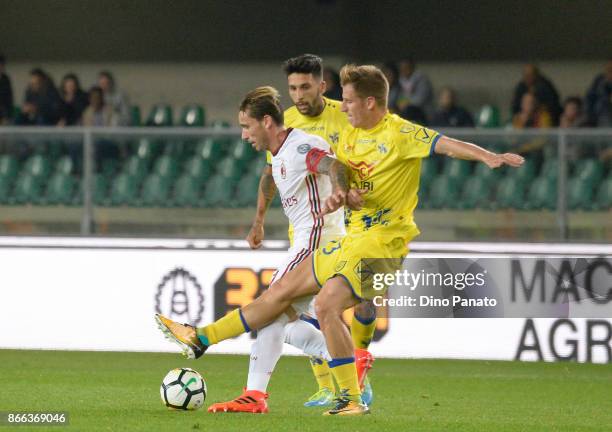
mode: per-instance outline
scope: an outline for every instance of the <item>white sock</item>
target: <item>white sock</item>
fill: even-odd
[[[296,320],[296,321],[288,323],[285,327],[285,342],[301,350],[307,355],[321,358],[327,361],[332,360],[326,346],[325,339],[321,331],[317,329],[312,325],[300,319]]]
[[[256,341],[252,344],[247,385],[247,390],[257,390],[265,393],[273,371],[281,355],[285,336],[285,326],[288,321],[288,317],[283,314],[278,319],[262,329],[258,330]]]

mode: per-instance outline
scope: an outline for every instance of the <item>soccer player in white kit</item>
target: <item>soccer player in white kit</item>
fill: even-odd
[[[259,87],[248,94],[241,105],[239,117],[243,140],[247,140],[259,151],[270,151],[272,155],[271,164],[266,169],[271,170],[274,181],[266,183],[264,176],[260,184],[261,194],[257,209],[266,209],[278,190],[284,211],[294,229],[294,241],[283,264],[279,266],[273,277],[271,284],[281,278],[300,263],[321,245],[343,236],[345,232],[343,212],[339,211],[326,215],[323,219],[316,216],[322,211],[336,184],[347,181],[345,167],[334,158],[328,143],[322,138],[291,128],[285,129],[283,125],[283,111],[280,105],[278,92],[271,87]],[[291,316],[285,314],[272,323],[258,331],[257,338],[252,347],[247,386],[242,395],[232,401],[213,404],[209,407],[208,412],[237,412],[264,413],[268,411],[266,390],[273,370],[282,352],[283,343],[288,343],[300,349],[309,355],[330,360],[322,333],[312,325],[296,317],[303,315],[314,317],[314,297],[308,296],[293,303]],[[258,248],[262,244],[256,244],[252,247]]]

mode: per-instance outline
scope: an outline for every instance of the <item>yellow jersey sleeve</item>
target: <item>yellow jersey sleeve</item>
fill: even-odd
[[[268,165],[272,165],[272,156],[271,152],[267,151],[266,152],[266,161]]]
[[[437,132],[431,129],[407,121],[403,121],[396,133],[399,153],[402,159],[407,159],[424,158],[430,156],[435,151],[435,146],[441,135]]]

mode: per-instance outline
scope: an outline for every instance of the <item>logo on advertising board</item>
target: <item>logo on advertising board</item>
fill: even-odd
[[[203,317],[204,307],[204,297],[202,288],[196,277],[184,268],[178,267],[166,274],[158,285],[155,297],[155,311],[177,321],[188,323],[195,326],[200,323]]]

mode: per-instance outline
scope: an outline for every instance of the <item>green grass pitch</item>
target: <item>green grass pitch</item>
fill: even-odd
[[[194,362],[183,359],[176,354],[0,350],[0,411],[69,411],[71,425],[64,427],[20,427],[15,430],[130,431],[368,431],[609,431],[612,426],[612,370],[610,365],[431,360],[376,360],[371,376],[375,397],[371,416],[332,418],[321,416],[322,409],[304,408],[302,403],[316,388],[307,360],[302,357],[283,357],[270,384],[270,413],[266,415],[236,414],[208,414],[205,409],[194,412],[169,411],[161,404],[158,387],[164,375],[174,367],[191,367],[203,374],[208,386],[206,405],[236,397],[245,384],[248,356],[210,355]],[[0,432],[12,428],[0,426]]]

